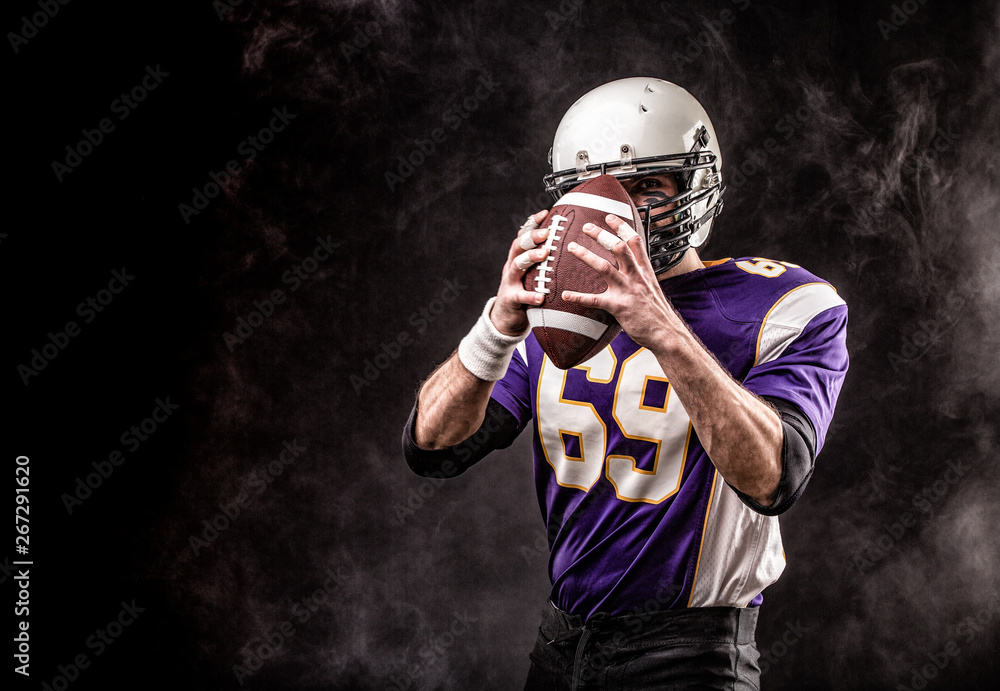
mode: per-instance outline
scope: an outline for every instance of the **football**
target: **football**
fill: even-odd
[[[572,241],[617,265],[612,253],[582,231],[583,225],[590,223],[612,232],[605,219],[610,212],[625,220],[641,235],[644,223],[626,191],[613,175],[601,175],[577,186],[558,200],[545,219],[548,235],[543,247],[549,250],[547,258],[529,268],[523,278],[524,289],[544,294],[544,301],[540,306],[527,308],[527,315],[534,335],[549,359],[560,369],[568,369],[587,361],[608,345],[622,331],[620,326],[609,312],[567,302],[562,299],[562,291],[567,290],[585,293],[600,293],[607,290],[607,284],[597,272],[564,248]]]

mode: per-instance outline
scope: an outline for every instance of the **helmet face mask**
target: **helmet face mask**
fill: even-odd
[[[642,177],[670,174],[676,179],[678,194],[637,207],[643,219],[647,250],[654,269],[658,274],[676,265],[689,247],[699,247],[706,241],[714,218],[722,209],[721,155],[709,117],[694,97],[676,84],[652,78],[628,78],[602,85],[582,97],[565,114],[557,130],[549,158],[554,171],[544,177],[545,189],[556,199],[585,180],[608,173],[622,181]]]

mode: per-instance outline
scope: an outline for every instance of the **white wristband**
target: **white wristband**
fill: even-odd
[[[469,372],[484,381],[496,381],[504,377],[515,347],[530,333],[530,327],[520,336],[507,336],[497,330],[488,316],[497,297],[493,297],[487,302],[483,312],[471,331],[462,340],[458,349],[459,359]]]

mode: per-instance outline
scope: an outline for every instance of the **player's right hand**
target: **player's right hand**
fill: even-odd
[[[524,274],[532,265],[545,259],[548,253],[546,249],[537,247],[547,239],[547,229],[538,227],[548,214],[547,209],[531,215],[518,232],[518,237],[512,242],[502,275],[497,297],[490,314],[490,319],[497,330],[506,335],[521,335],[529,328],[525,307],[540,305],[543,300],[543,295],[524,289],[522,281]]]

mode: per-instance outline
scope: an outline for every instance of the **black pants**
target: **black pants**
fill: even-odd
[[[754,635],[758,608],[696,608],[611,617],[599,614],[584,622],[581,617],[567,614],[548,601],[543,613],[538,638],[533,651],[525,691],[560,691],[630,689],[714,689],[732,691],[755,691],[759,689],[760,668]]]

